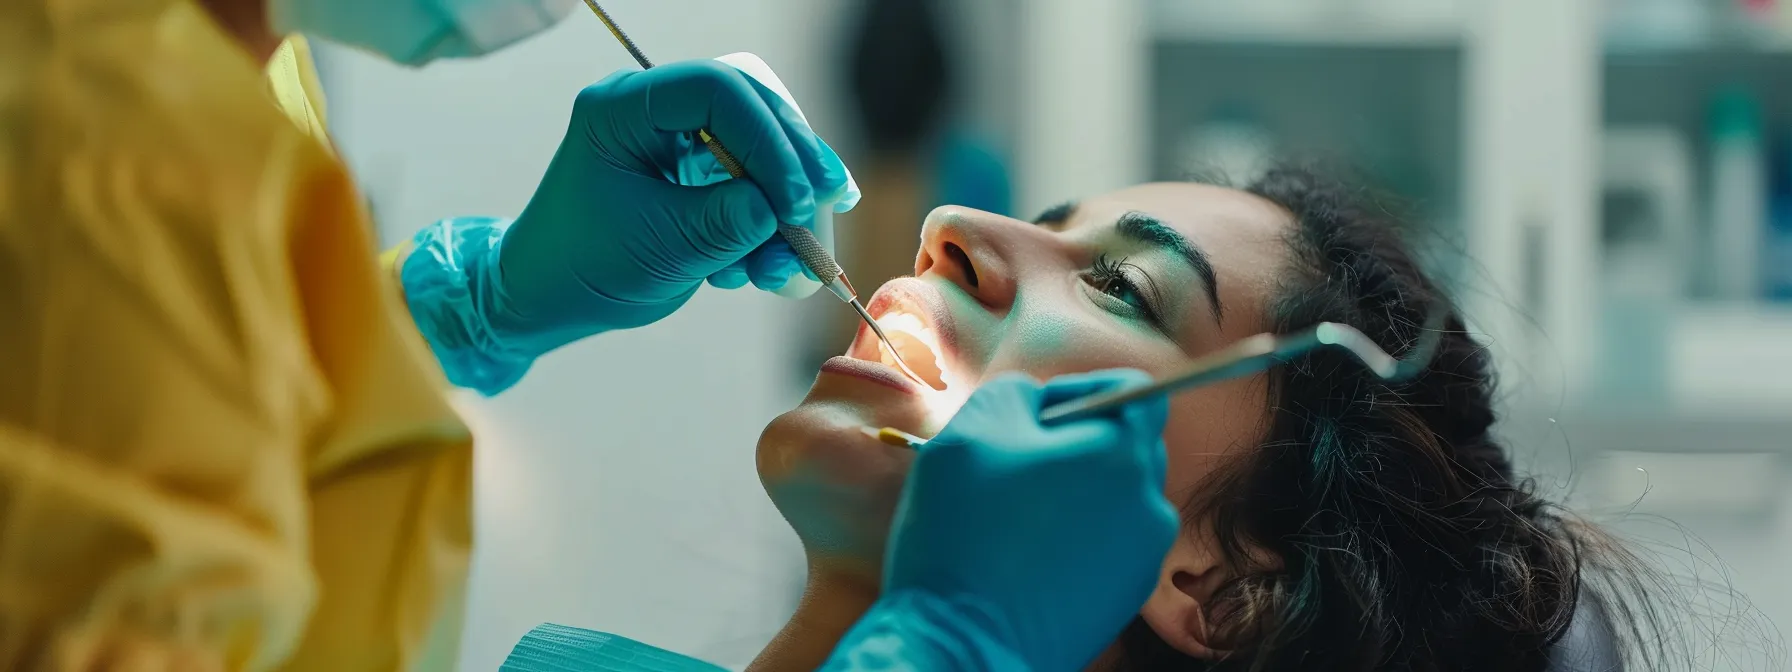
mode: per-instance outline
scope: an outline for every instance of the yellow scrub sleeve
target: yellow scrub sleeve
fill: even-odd
[[[307,40],[302,36],[295,34],[284,40],[264,67],[269,87],[277,106],[295,126],[305,131],[308,136],[328,145],[326,105]]]
[[[374,244],[359,197],[340,164],[271,104],[263,73],[188,0],[11,0],[0,9],[0,670],[406,670],[416,662],[442,595],[458,595],[470,544],[471,449],[465,429],[439,394],[445,382],[374,259]]]

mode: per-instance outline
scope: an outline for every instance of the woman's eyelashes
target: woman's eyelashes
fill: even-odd
[[[1085,280],[1102,297],[1101,302],[1106,304],[1109,309],[1125,317],[1141,319],[1160,331],[1166,331],[1167,327],[1161,317],[1155,283],[1149,275],[1136,265],[1130,263],[1124,258],[1117,261],[1111,260],[1105,253],[1097,256]]]

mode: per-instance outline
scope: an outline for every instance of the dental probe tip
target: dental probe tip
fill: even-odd
[[[871,329],[882,344],[890,353],[898,368],[907,376],[926,387],[933,390],[933,386],[911,369],[877,322],[870,314],[861,302],[854,298],[848,302],[861,317]]]

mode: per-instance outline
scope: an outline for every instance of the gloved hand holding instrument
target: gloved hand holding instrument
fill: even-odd
[[[889,340],[821,239],[807,227],[815,221],[817,203],[845,212],[858,202],[858,191],[840,158],[815,135],[791,100],[747,72],[710,62],[689,62],[657,69],[594,0],[584,0],[645,71],[616,74],[582,91],[574,105],[573,123],[531,202],[515,223],[485,218],[449,219],[419,234],[415,244],[432,252],[402,274],[408,302],[452,382],[491,394],[515,384],[535,358],[554,348],[606,330],[642,326],[667,316],[691,297],[704,279],[719,287],[735,289],[748,283],[775,292],[802,272],[851,306],[881,340]],[[749,139],[748,153],[738,156],[723,146],[717,134]],[[765,65],[755,59],[743,67],[764,72],[781,89]],[[897,355],[896,362],[906,375],[922,381]]]
[[[804,231],[816,221],[818,206],[844,212],[858,202],[858,191],[839,156],[815,135],[791,102],[735,66],[715,61],[693,61],[642,71],[616,73],[582,90],[575,99],[568,131],[529,203],[514,221],[490,218],[449,218],[420,232],[400,272],[409,305],[453,382],[491,394],[514,384],[536,357],[564,344],[605,331],[643,326],[669,315],[691,298],[705,280],[717,287],[780,290],[806,271],[780,229]],[[741,139],[742,153],[721,161],[699,138],[709,130]]]
[[[858,298],[856,290],[830,251],[813,232],[795,223],[786,222],[778,224],[778,235],[793,253],[803,269],[843,302],[847,303],[889,349],[896,366],[907,376],[926,385],[927,381],[915,373],[895,350],[883,329]],[[736,158],[708,128],[698,129],[696,134],[723,169],[735,179],[747,178],[749,166]],[[644,70],[653,69],[654,64],[595,0],[583,0],[589,8]],[[753,70],[761,70],[775,81],[768,68],[757,62]]]

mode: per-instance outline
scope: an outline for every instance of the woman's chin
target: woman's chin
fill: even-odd
[[[923,406],[842,381],[831,381],[825,373],[800,405],[774,419],[761,433],[757,447],[757,471],[768,495],[802,541],[812,566],[877,580],[892,515],[913,456],[911,449],[886,445],[864,434],[862,427],[918,428],[926,416]]]

